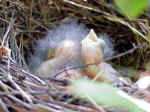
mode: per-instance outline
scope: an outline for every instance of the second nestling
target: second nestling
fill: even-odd
[[[63,41],[55,48],[54,49],[55,51],[53,52],[54,54],[54,57],[51,59],[49,59],[41,64],[35,71],[35,73],[41,76],[42,77],[50,77],[54,75],[50,75],[56,73],[57,70],[58,72],[63,69],[65,69],[66,65],[71,61],[76,59],[78,57],[79,47],[78,43],[75,42],[71,40],[65,40]],[[50,58],[53,54],[50,54],[49,54]],[[63,76],[65,74],[59,74]],[[79,72],[75,71],[78,73],[81,73]],[[73,72],[75,73],[74,69]],[[70,71],[69,73],[71,73]]]

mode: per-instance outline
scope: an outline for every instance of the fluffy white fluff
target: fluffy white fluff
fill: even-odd
[[[37,46],[36,50],[34,54],[29,60],[29,66],[30,70],[32,70],[36,68],[38,66],[45,60],[47,56],[48,48],[54,47],[58,45],[59,43],[65,39],[70,39],[79,42],[84,38],[86,37],[89,32],[89,30],[86,26],[82,24],[78,24],[76,20],[70,19],[66,19],[63,21],[58,25],[57,25],[51,29],[49,31],[46,37],[43,39],[37,41]],[[104,57],[112,56],[114,54],[113,45],[110,38],[106,35],[98,34],[99,39],[100,38],[103,38],[106,43],[106,45],[104,49]]]

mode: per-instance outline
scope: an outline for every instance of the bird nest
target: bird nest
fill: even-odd
[[[54,79],[49,79],[45,80],[40,78],[35,75],[28,72],[28,67],[26,62],[27,58],[33,54],[36,45],[35,41],[45,36],[47,31],[52,27],[57,24],[63,19],[67,17],[71,17],[77,19],[79,23],[84,23],[87,27],[95,29],[95,31],[100,33],[109,35],[113,41],[115,49],[118,54],[124,53],[119,56],[112,58],[114,63],[121,65],[131,65],[135,67],[140,68],[143,63],[149,59],[149,23],[150,17],[148,12],[144,12],[140,18],[141,19],[129,19],[125,17],[118,12],[114,6],[113,0],[108,1],[106,0],[99,1],[97,0],[85,0],[87,1],[81,0],[30,0],[20,1],[10,0],[0,2],[0,8],[1,14],[0,18],[1,22],[0,24],[1,30],[0,29],[1,34],[0,59],[0,69],[1,73],[0,80],[0,112],[20,112],[20,110],[23,112],[85,112],[95,112],[100,110],[92,104],[73,97],[73,95],[66,92],[67,81],[65,81]]]

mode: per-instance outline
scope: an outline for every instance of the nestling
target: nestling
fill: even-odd
[[[113,52],[113,48],[112,44],[110,40],[107,36],[100,35],[100,37],[97,37],[96,33],[92,29],[89,33],[88,30],[85,26],[81,24],[77,24],[77,22],[73,20],[68,23],[62,24],[54,29],[51,30],[45,40],[42,40],[38,42],[39,47],[37,47],[37,55],[36,52],[32,59],[31,60],[32,64],[30,65],[31,70],[35,72],[34,73],[38,74],[42,77],[52,77],[63,69],[71,66],[73,67],[81,65],[85,65],[87,64],[100,62],[104,57],[108,56],[112,56]],[[76,74],[77,77],[83,76],[87,76],[93,78],[100,74],[104,71],[104,74],[109,74],[116,73],[116,71],[109,64],[102,62],[101,64],[88,66],[87,68],[76,69],[74,70],[68,71],[69,74]],[[102,74],[99,79],[101,80],[107,79],[106,77],[108,76],[102,77]],[[59,74],[62,76],[65,74]],[[35,66],[38,65],[38,67]],[[45,58],[42,57],[47,57]]]
[[[48,77],[53,75],[51,74],[56,74],[54,73],[59,72],[59,70],[63,69],[68,62],[77,58],[77,52],[79,52],[79,45],[75,42],[71,40],[65,40],[61,42],[60,41],[59,47],[58,45],[55,49],[55,53],[54,58],[48,60],[44,62],[36,69],[35,73],[42,76],[43,77]]]
[[[116,70],[111,67],[112,66],[104,62],[101,62],[104,56],[104,49],[106,44],[104,40],[100,38],[99,39],[93,29],[89,32],[89,33],[86,38],[81,41],[81,58],[85,64],[91,64],[93,65],[89,65],[89,66],[85,68],[85,72],[88,76],[92,78],[96,78],[97,80],[106,81],[110,81],[114,80],[115,77],[114,74],[117,74]],[[98,63],[96,64],[92,64],[93,63]]]

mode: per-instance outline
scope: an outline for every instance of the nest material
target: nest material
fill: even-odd
[[[13,52],[13,57],[9,56],[11,55],[6,56],[5,53],[0,56],[0,68],[1,72],[0,81],[0,112],[20,112],[20,110],[23,112],[76,112],[80,111],[83,112],[95,112],[100,110],[88,103],[82,102],[77,99],[72,101],[72,95],[66,95],[65,87],[61,86],[64,85],[64,81],[62,82],[52,80],[48,83],[23,69],[26,64],[24,60],[28,58],[25,57],[31,56],[34,50],[35,46],[34,42],[45,35],[49,28],[58,23],[66,17],[72,17],[76,19],[81,23],[86,24],[90,28],[94,28],[97,32],[109,35],[112,39],[115,45],[115,50],[119,53],[123,52],[133,47],[133,43],[136,45],[142,42],[148,45],[150,41],[149,38],[149,22],[150,18],[148,13],[146,12],[138,19],[129,19],[120,14],[114,7],[113,0],[109,0],[112,1],[109,5],[106,0],[99,1],[97,0],[89,0],[85,1],[81,0],[29,0],[20,1],[12,0],[3,0],[0,4],[0,9],[1,13],[0,17],[1,23],[0,22],[1,31],[1,41],[6,29],[12,18],[14,19],[13,29],[11,31],[9,38],[10,48]],[[138,66],[149,58],[149,46],[147,46],[143,49],[137,50],[137,51],[121,58],[121,62],[115,60],[116,63],[120,63],[123,65],[129,65],[133,64]],[[71,101],[66,101],[66,97],[71,97]]]

